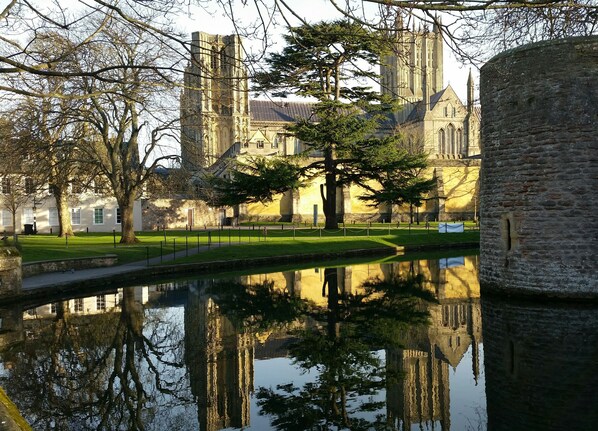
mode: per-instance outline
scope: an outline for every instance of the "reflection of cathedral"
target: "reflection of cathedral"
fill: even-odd
[[[396,428],[409,430],[413,423],[439,422],[442,430],[450,430],[449,367],[455,368],[459,364],[470,346],[472,350],[472,373],[476,383],[479,375],[479,344],[482,339],[481,313],[477,280],[477,263],[475,257],[463,259],[463,266],[455,267],[445,267],[437,261],[413,262],[398,266],[399,273],[413,273],[415,264],[415,273],[426,273],[426,287],[433,290],[439,302],[437,305],[429,305],[430,326],[410,329],[405,344],[405,348],[387,351],[387,366],[389,371],[405,373],[405,378],[387,389],[387,399],[388,419]]]
[[[201,293],[201,281],[195,287],[190,286],[188,300],[185,310],[185,359],[189,372],[192,392],[197,402],[200,430],[205,431],[214,431],[229,427],[241,428],[250,425],[250,395],[253,389],[253,363],[254,359],[252,334],[239,332],[228,319],[221,315],[212,297]]]
[[[273,281],[275,288],[309,301],[325,310],[329,306],[330,292],[361,295],[363,281],[373,277],[384,279],[398,275],[402,278],[418,274],[424,274],[424,288],[434,293],[440,303],[427,305],[431,325],[409,328],[402,339],[404,348],[386,351],[387,370],[397,371],[403,375],[398,381],[387,380],[386,405],[388,421],[398,429],[407,428],[412,424],[438,423],[446,430],[450,424],[449,374],[452,367],[456,367],[471,347],[473,352],[473,376],[478,377],[477,349],[481,336],[479,289],[477,282],[477,258],[459,258],[450,262],[424,261],[357,265],[352,267],[316,268],[242,277],[244,284],[259,284],[266,278]],[[49,322],[61,312],[81,324],[92,320],[105,323],[118,320],[117,311],[138,303],[146,303],[146,309],[167,304],[185,305],[184,312],[170,314],[184,320],[184,360],[190,387],[182,382],[183,393],[190,410],[196,410],[200,430],[214,431],[226,428],[242,428],[250,425],[250,407],[254,389],[254,364],[255,360],[288,356],[289,328],[304,328],[318,322],[299,320],[258,333],[247,330],[247,321],[232,321],[223,315],[215,297],[208,288],[212,286],[211,280],[187,282],[178,292],[186,298],[182,302],[174,284],[131,289],[128,296],[132,301],[120,307],[120,292],[41,306],[23,313],[1,312],[0,343],[12,341],[12,335],[37,337],[31,330],[36,320]],[[135,323],[129,332],[137,338],[141,332]],[[105,343],[105,336],[102,330],[93,340]],[[102,322],[101,315],[115,318]],[[4,357],[4,367],[11,363]],[[173,354],[182,356],[182,350]],[[192,403],[188,394],[194,395]]]
[[[411,424],[431,422],[440,423],[442,429],[450,429],[449,370],[459,364],[470,347],[472,351],[473,377],[477,381],[479,371],[478,347],[481,340],[481,316],[477,278],[477,256],[453,260],[462,264],[456,266],[437,261],[422,261],[399,263],[360,265],[348,268],[336,268],[339,292],[359,293],[361,283],[371,277],[385,278],[394,275],[424,274],[424,287],[434,293],[440,304],[429,304],[430,325],[411,328],[405,338],[405,348],[386,351],[387,370],[401,372],[405,376],[387,387],[387,404],[388,420],[399,429],[409,429]],[[215,430],[229,426],[241,427],[249,425],[249,401],[253,386],[253,365],[255,348],[266,353],[265,357],[283,356],[287,353],[279,333],[267,334],[263,337],[238,333],[229,320],[221,315],[213,299],[201,294],[200,286],[191,289],[185,315],[187,364],[190,370],[193,394],[197,397],[200,420],[206,430]],[[326,307],[326,291],[321,290],[325,278],[324,269],[311,268],[303,270],[242,277],[244,283],[260,283],[267,279],[274,280],[276,287]]]

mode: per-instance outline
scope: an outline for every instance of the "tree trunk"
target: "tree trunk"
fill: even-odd
[[[325,217],[325,229],[338,229],[338,224],[336,210],[336,193],[337,185],[334,161],[333,149],[328,147],[325,151],[325,186],[326,190],[325,197],[322,192],[323,205],[323,209]]]
[[[133,244],[139,242],[135,235],[134,228],[134,215],[133,211],[134,207],[134,199],[126,198],[119,201],[120,210],[121,218],[121,237],[120,244]]]
[[[59,228],[58,237],[64,237],[65,235],[72,236],[74,235],[72,227],[71,219],[69,210],[68,199],[68,191],[64,188],[68,187],[68,185],[65,187],[61,187],[55,186],[54,191],[57,208],[59,224]]]

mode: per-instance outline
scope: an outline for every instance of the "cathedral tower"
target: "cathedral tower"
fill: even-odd
[[[193,169],[210,166],[217,161],[219,157],[235,143],[247,139],[249,126],[249,109],[247,72],[243,63],[244,55],[240,38],[235,35],[222,36],[198,32],[192,33],[191,60],[185,72],[185,88],[181,97],[182,157],[184,166]]]
[[[443,39],[439,27],[435,25],[431,32],[426,28],[414,31],[404,29],[402,21],[398,21],[396,27],[396,34],[393,52],[381,59],[381,88],[382,94],[400,99],[405,105],[404,109],[398,113],[397,122],[403,122],[415,103],[423,99],[426,92],[428,97],[443,90]]]

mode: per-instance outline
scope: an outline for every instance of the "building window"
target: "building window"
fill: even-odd
[[[84,310],[84,298],[76,298],[74,301],[74,311],[80,313],[82,313]]]
[[[121,212],[120,208],[116,208],[115,211],[115,224],[120,225],[121,223]]]
[[[257,141],[257,148],[262,149],[264,148],[264,141]]]
[[[218,50],[216,46],[213,46],[211,52],[211,68],[213,71],[217,71],[218,69],[218,59],[219,55]]]
[[[444,129],[440,129],[438,133],[438,137],[439,151],[440,154],[445,154],[446,152],[446,140],[445,133]]]
[[[1,186],[2,192],[4,194],[10,194],[11,192],[11,186],[10,179],[6,177],[2,178]]]
[[[59,224],[58,212],[57,208],[53,207],[50,207],[48,211],[48,222],[50,226],[58,226]]]
[[[104,208],[96,208],[94,209],[93,220],[93,224],[96,225],[100,225],[104,224]]]
[[[26,224],[33,224],[34,222],[34,213],[33,208],[24,208],[23,211],[23,223]]]
[[[34,194],[35,192],[35,185],[33,179],[30,177],[26,177],[25,180],[25,193],[28,194]]]
[[[57,310],[57,303],[51,303],[50,311],[52,314],[56,314]]]
[[[71,190],[73,194],[80,194],[83,192],[83,188],[81,183],[72,181],[74,182],[71,182]]]
[[[454,126],[451,123],[447,128],[447,143],[446,148],[447,152],[451,154],[455,154],[456,152],[455,130]]]
[[[79,208],[75,208],[71,209],[71,224],[74,225],[80,225],[81,223],[81,209]]]
[[[456,133],[457,149],[458,154],[463,154],[463,134],[461,129],[457,129]]]
[[[106,308],[106,300],[105,295],[100,295],[96,296],[96,310],[101,311],[105,310]]]
[[[0,210],[0,225],[4,226],[8,226],[12,225],[12,216],[9,210],[3,209],[5,210]]]
[[[247,148],[249,147],[249,143],[248,141],[244,141],[243,144],[243,148]]]
[[[277,134],[274,139],[271,145],[271,146],[273,149],[277,149],[279,146],[279,138]]]

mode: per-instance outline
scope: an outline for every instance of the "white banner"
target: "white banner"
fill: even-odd
[[[439,223],[438,228],[439,233],[455,233],[464,232],[464,223]]]

